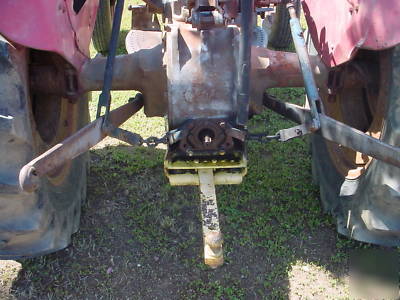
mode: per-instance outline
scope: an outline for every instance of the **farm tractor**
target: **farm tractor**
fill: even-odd
[[[125,42],[128,54],[116,55],[125,0],[1,0],[0,8],[0,259],[31,257],[50,253],[68,246],[79,225],[81,206],[85,199],[88,167],[88,150],[109,135],[133,146],[167,144],[163,170],[171,185],[199,185],[205,263],[214,269],[223,263],[223,236],[220,229],[215,185],[240,184],[247,172],[246,144],[249,140],[263,142],[283,142],[310,134],[313,177],[320,187],[322,207],[337,219],[337,232],[357,240],[387,246],[400,246],[400,45],[400,1],[346,0],[310,0],[294,1],[272,0],[145,0],[142,5],[131,5],[132,25]],[[142,108],[147,117],[166,117],[167,129],[164,136],[147,138],[119,127]],[[248,131],[248,120],[266,109],[273,111],[296,123],[295,127],[259,134]],[[279,100],[268,93],[268,88],[305,87],[306,103],[303,107]],[[112,89],[139,92],[116,110],[110,110]],[[89,124],[88,101],[90,91],[101,91],[98,101],[97,118]],[[89,48],[91,39],[99,54],[90,59]],[[300,19],[304,15],[308,29],[304,33]],[[295,52],[284,52],[290,45],[294,45]]]

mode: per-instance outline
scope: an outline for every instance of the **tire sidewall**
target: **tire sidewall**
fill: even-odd
[[[361,218],[362,211],[373,211],[375,215],[386,220],[389,214],[400,215],[400,207],[394,203],[400,199],[396,193],[400,191],[399,181],[400,175],[400,169],[381,161],[374,159],[363,174],[356,179],[347,179],[337,171],[327,147],[326,141],[319,135],[314,135],[310,138],[312,142],[313,166],[320,186],[321,200],[324,210],[331,213],[337,217],[339,232],[352,236],[356,239],[385,244],[385,239],[375,239],[364,233],[358,234],[350,231],[351,225],[347,213],[353,215],[354,223],[362,224],[365,228],[359,228],[362,233],[368,231],[368,227]],[[388,82],[388,96],[385,117],[385,121],[381,137],[382,141],[394,146],[400,146],[400,45],[392,49],[391,58],[391,70],[387,70],[390,74]],[[394,237],[388,243],[392,245],[398,243],[398,239]]]

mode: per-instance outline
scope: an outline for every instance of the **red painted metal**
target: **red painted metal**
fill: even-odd
[[[62,56],[76,68],[79,69],[83,63],[89,56],[89,45],[95,21],[98,4],[98,0],[87,0],[77,15],[73,8],[73,0],[0,0],[0,34],[4,36],[11,41],[27,47],[58,53]]]
[[[366,49],[377,50],[386,49],[400,43],[399,17],[400,15],[400,1],[396,0],[331,0],[327,1],[315,0],[302,0],[303,9],[314,44],[326,65],[334,67],[350,60],[354,56],[358,49]]]

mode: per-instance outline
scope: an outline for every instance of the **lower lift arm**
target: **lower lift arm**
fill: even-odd
[[[327,140],[337,143],[390,164],[400,167],[400,148],[390,145],[368,135],[363,132],[331,118],[322,113],[318,113],[318,117],[320,122],[320,129],[314,132],[315,134],[319,134]],[[292,132],[291,137],[301,136],[312,132],[312,126],[311,122],[312,118],[311,110],[289,103],[282,102],[266,94],[265,93],[263,100],[263,104],[268,108],[303,126],[305,130],[298,132],[298,126],[288,129],[282,130]]]

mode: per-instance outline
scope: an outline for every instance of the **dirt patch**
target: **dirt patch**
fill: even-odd
[[[165,150],[130,147],[116,143],[108,143],[91,151],[91,169],[88,186],[88,199],[83,211],[80,229],[73,237],[71,246],[59,252],[42,257],[19,261],[22,270],[13,273],[1,288],[2,296],[23,299],[226,299],[274,299],[328,297],[339,299],[347,297],[347,258],[349,250],[364,245],[338,236],[332,219],[321,212],[318,196],[318,189],[312,184],[311,163],[306,139],[299,139],[283,144],[276,143],[262,144],[250,142],[248,146],[249,171],[243,183],[237,186],[217,186],[217,195],[221,229],[224,235],[224,252],[225,264],[217,270],[211,270],[204,265],[202,257],[202,239],[199,204],[199,192],[197,187],[171,187],[164,176],[162,167]],[[252,128],[272,132],[290,125],[284,121],[269,114],[252,120]]]
[[[0,293],[1,299],[12,299],[11,289],[16,277],[18,276],[18,274],[22,267],[21,264],[15,261],[11,260],[0,260]]]
[[[341,298],[344,299],[348,297],[348,289],[347,287],[348,283],[346,278],[339,279],[324,268],[313,264],[302,261],[299,261],[292,265],[292,269],[289,273],[289,299],[337,299]]]

